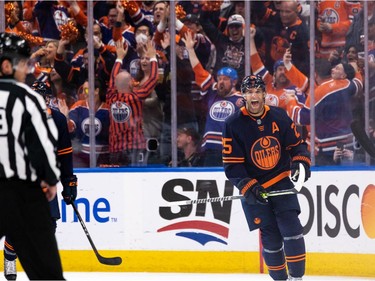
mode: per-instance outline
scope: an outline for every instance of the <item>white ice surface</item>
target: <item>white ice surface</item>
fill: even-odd
[[[94,281],[98,280],[105,281],[107,280],[112,281],[177,281],[244,281],[273,281],[267,274],[192,274],[170,273],[114,273],[92,272],[65,272],[63,276],[67,279],[65,280],[76,281]],[[375,278],[346,277],[318,276],[305,276],[303,280],[306,281],[338,281],[336,280],[345,281],[375,281]],[[26,274],[23,272],[18,272],[17,281],[28,280]],[[0,276],[0,280],[5,280],[4,275]]]

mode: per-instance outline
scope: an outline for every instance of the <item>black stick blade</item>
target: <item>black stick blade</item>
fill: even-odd
[[[97,256],[98,259],[100,263],[107,265],[116,266],[121,264],[122,262],[122,258],[120,257],[107,257]]]

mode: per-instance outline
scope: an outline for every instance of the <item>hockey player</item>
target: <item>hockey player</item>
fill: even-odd
[[[296,129],[295,125],[282,108],[265,105],[265,85],[261,77],[252,75],[244,78],[241,85],[241,92],[245,100],[245,105],[233,115],[226,119],[223,132],[223,162],[226,175],[231,182],[238,188],[243,196],[242,205],[250,231],[260,228],[261,238],[263,246],[263,255],[271,277],[275,280],[302,280],[305,270],[305,246],[302,226],[299,219],[300,207],[296,194],[271,197],[267,198],[266,192],[293,188],[293,184],[289,177],[290,173],[298,178],[300,167],[305,170],[305,182],[310,176],[310,159],[306,144]]]
[[[37,80],[33,84],[31,88],[42,95],[47,105],[48,112],[52,117],[58,130],[57,151],[57,159],[60,163],[61,177],[61,182],[63,186],[62,196],[66,204],[70,204],[77,197],[77,179],[73,172],[72,154],[73,150],[65,116],[57,110],[49,108],[50,102],[53,98],[51,89],[48,84]],[[16,261],[17,255],[13,247],[11,238],[7,235],[4,244],[4,274],[7,280],[16,280]],[[56,222],[60,217],[60,213],[58,205],[57,196],[49,203],[53,228],[56,229]]]

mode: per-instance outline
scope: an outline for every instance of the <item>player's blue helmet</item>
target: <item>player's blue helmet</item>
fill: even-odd
[[[265,84],[261,76],[259,75],[251,75],[243,78],[241,85],[241,93],[244,94],[248,89],[253,88],[261,88],[264,92],[265,90]]]
[[[232,81],[238,79],[238,75],[236,70],[232,68],[228,67],[224,67],[217,71],[217,76],[225,76],[229,77]]]

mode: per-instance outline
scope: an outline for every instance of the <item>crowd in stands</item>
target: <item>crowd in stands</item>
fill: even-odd
[[[225,119],[244,105],[239,86],[245,74],[245,65],[249,63],[252,74],[261,75],[266,84],[266,104],[283,108],[294,121],[306,141],[314,150],[317,165],[363,165],[366,160],[366,154],[352,134],[350,124],[355,118],[364,123],[367,106],[370,120],[369,138],[375,143],[375,43],[375,1],[367,1],[368,14],[364,15],[364,1],[329,0],[309,1],[286,0],[280,1],[250,1],[250,27],[245,25],[246,1],[174,1],[176,19],[171,22],[169,1],[93,1],[94,20],[88,18],[87,1],[71,0],[58,1],[26,0],[4,2],[5,32],[19,34],[32,45],[32,68],[27,78],[30,85],[36,81],[45,83],[51,90],[55,98],[51,100],[51,106],[65,115],[73,143],[75,167],[90,167],[90,149],[95,152],[97,166],[103,167],[160,165],[171,166],[173,127],[177,128],[178,166],[221,166],[222,132]],[[93,42],[95,82],[94,90],[89,88],[89,59],[88,42]],[[315,47],[310,51],[310,9],[314,9]],[[311,110],[315,113],[315,139],[311,139]],[[90,148],[90,128],[95,128],[95,148]],[[250,45],[246,46],[245,34],[250,29]],[[311,68],[310,52],[314,53],[315,70]],[[368,23],[368,38],[364,37],[364,23]],[[176,69],[171,68],[171,58],[175,54]],[[364,69],[366,59],[370,77],[366,78]],[[0,61],[1,73],[7,66],[7,61]],[[93,20],[92,35],[88,33],[88,23]],[[174,94],[171,79],[173,73],[176,77]],[[245,53],[250,48],[250,62],[246,62]],[[365,104],[365,91],[369,93],[369,104]],[[177,124],[172,124],[175,105]],[[170,36],[170,28],[175,29],[175,39]],[[94,95],[94,109],[88,99]],[[365,89],[365,79],[369,79],[369,89]],[[311,81],[311,71],[314,71],[315,81]],[[96,124],[91,127],[92,114]],[[368,58],[363,57],[367,48]]]

